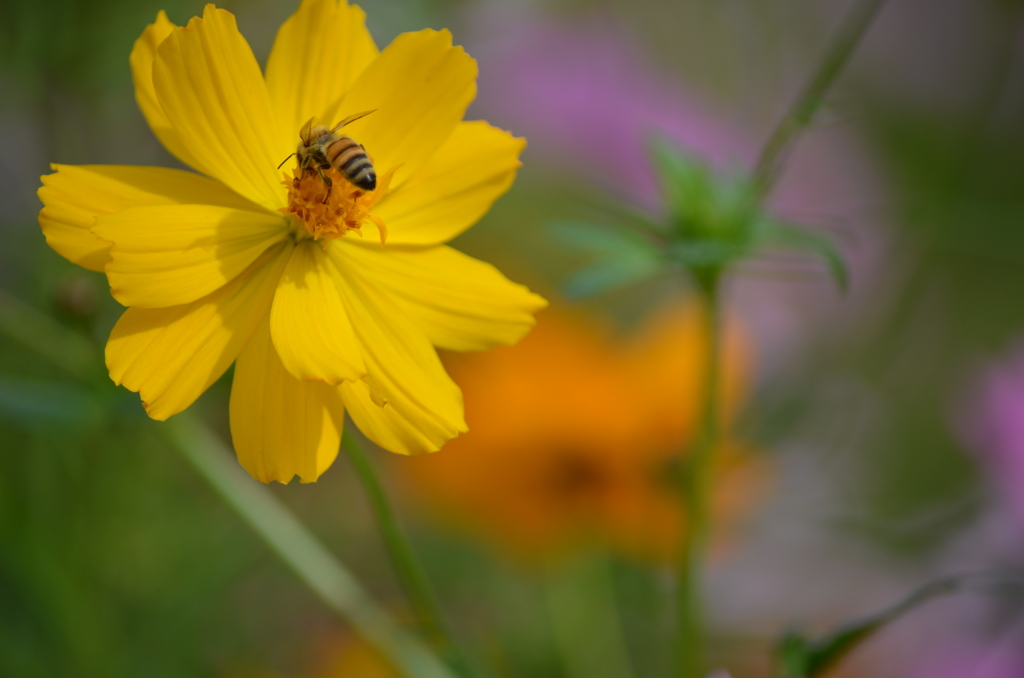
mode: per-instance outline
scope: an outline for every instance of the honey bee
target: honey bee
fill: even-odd
[[[326,204],[331,193],[333,182],[323,171],[332,167],[358,188],[365,191],[375,190],[377,178],[375,170],[363,146],[349,137],[338,132],[343,127],[373,112],[373,110],[350,115],[330,129],[322,125],[313,125],[313,117],[304,124],[299,133],[300,139],[296,152],[291,154],[279,165],[278,170],[291,157],[296,156],[303,173],[316,172],[329,189],[322,202]]]

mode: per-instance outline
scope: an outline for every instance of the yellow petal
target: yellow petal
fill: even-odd
[[[250,209],[257,207],[217,182],[193,173],[174,169],[125,166],[79,166],[51,165],[56,173],[43,176],[38,195],[44,206],[39,216],[39,222],[49,245],[65,258],[88,269],[100,271],[109,260],[110,243],[90,232],[96,217],[137,206],[195,203]]]
[[[352,407],[353,421],[371,440],[392,451],[407,454],[434,451],[455,435],[466,430],[461,392],[445,371],[428,339],[417,325],[392,303],[386,294],[350,266],[340,247],[330,247],[327,255],[338,271],[340,288],[361,348],[370,386],[387,403],[382,407]],[[405,435],[396,440],[385,432],[397,420],[404,421],[420,434],[417,440]],[[394,415],[387,412],[390,407],[397,411]]]
[[[283,217],[262,210],[254,211],[207,205],[172,205],[156,207],[137,207],[98,217],[92,232],[111,243],[110,260],[105,269],[113,296],[123,305],[156,308],[189,303],[214,291],[236,277],[271,246],[288,238],[287,222]]]
[[[337,389],[322,382],[305,381],[294,378],[284,367],[273,348],[268,320],[260,325],[239,357],[235,369],[230,401],[230,426],[235,449],[240,463],[255,478],[263,482],[278,481],[286,484],[297,474],[303,482],[313,482],[334,460],[338,453],[345,410]]]
[[[344,247],[345,263],[389,295],[397,307],[420,327],[435,346],[455,350],[479,350],[516,343],[535,323],[533,314],[546,305],[546,301],[523,286],[511,282],[491,265],[472,258],[446,246],[413,250],[374,247],[344,240],[335,245]]]
[[[134,83],[136,100],[151,129],[167,150],[190,166],[195,166],[195,162],[191,157],[168,120],[158,100],[153,83],[153,66],[158,47],[163,41],[177,26],[170,21],[164,11],[160,9],[154,23],[147,26],[135,43],[129,59]]]
[[[288,257],[287,249],[283,246],[267,254],[247,272],[207,297],[185,305],[158,309],[128,308],[112,331],[106,347],[106,363],[113,381],[139,393],[150,417],[161,421],[185,409],[215,381],[237,357],[259,323],[269,312],[274,290]]]
[[[365,24],[365,14],[361,8],[349,5],[343,0],[305,0],[298,9],[279,29],[267,65],[267,87],[280,124],[290,131],[294,142],[298,142],[298,133],[302,124],[312,116],[323,119],[329,104],[336,103],[356,78],[378,54],[378,50]],[[330,125],[338,121],[326,120]]]
[[[518,158],[527,142],[481,121],[462,122],[423,167],[403,185],[388,195],[373,212],[388,228],[388,244],[430,245],[446,242],[471,226],[486,213],[495,200],[508,190],[520,165]]]
[[[329,266],[322,245],[312,240],[306,240],[295,247],[275,295],[271,315],[271,331],[273,342],[281,361],[292,375],[301,379],[321,380],[336,385],[345,380],[357,380],[366,374],[358,343],[337,286],[333,266]]]
[[[375,164],[379,176],[400,165],[392,185],[392,190],[415,173],[454,130],[476,93],[477,63],[460,47],[452,47],[452,35],[446,31],[428,30],[399,35],[361,74],[339,104],[325,114],[325,121],[336,121],[355,113],[375,109],[374,113],[352,123],[345,132],[364,146]]]
[[[390,403],[381,405],[375,401],[376,397],[367,381],[343,382],[339,389],[345,409],[354,423],[366,437],[382,448],[403,454],[418,454],[438,451],[447,441],[448,437],[429,430],[422,430],[413,417],[407,417]]]
[[[193,18],[186,28],[175,29],[159,46],[153,69],[153,80],[159,104],[197,170],[217,179],[240,194],[273,211],[283,206],[285,193],[277,166],[289,152],[290,139],[277,124],[260,69],[247,42],[237,29],[234,15],[207,4],[203,18]]]

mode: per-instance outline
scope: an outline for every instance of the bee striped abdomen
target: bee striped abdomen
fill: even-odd
[[[377,177],[373,166],[364,149],[352,139],[346,136],[341,136],[328,144],[325,150],[326,156],[331,165],[355,186],[363,190],[371,191],[375,189]]]

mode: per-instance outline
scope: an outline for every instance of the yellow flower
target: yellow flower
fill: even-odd
[[[107,275],[113,296],[127,308],[112,331],[105,353],[111,379],[140,394],[148,414],[159,421],[183,411],[235,362],[230,404],[231,433],[240,462],[259,481],[315,480],[335,459],[345,411],[367,436],[386,449],[405,454],[433,451],[465,429],[461,392],[442,367],[434,349],[475,350],[516,342],[533,324],[532,314],[546,303],[490,266],[443,245],[476,222],[512,183],[525,142],[482,122],[461,120],[475,94],[476,64],[445,30],[405,33],[380,52],[365,27],[364,11],[339,0],[306,0],[279,30],[264,75],[230,13],[210,5],[185,27],[175,27],[162,11],[135,44],[130,60],[139,107],[164,147],[199,173],[164,168],[117,166],[54,166],[55,173],[42,177],[40,224],[50,246],[69,260]],[[331,195],[318,174],[276,169],[299,141],[299,130],[311,117],[328,125],[368,109],[375,112],[347,126],[343,132],[364,146],[381,178],[375,191],[364,194],[335,172]]]

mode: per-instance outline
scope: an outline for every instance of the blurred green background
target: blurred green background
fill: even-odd
[[[770,646],[793,621],[817,630],[879,608],[940,573],[972,568],[1024,569],[1024,525],[1007,517],[1006,499],[967,437],[977,373],[1024,338],[1024,6],[1008,0],[891,0],[787,162],[777,206],[835,235],[851,263],[853,290],[844,297],[813,267],[784,260],[735,272],[728,299],[753,348],[753,385],[737,427],[774,469],[765,497],[712,563],[708,592],[715,660],[738,677],[767,676]],[[112,385],[102,370],[102,345],[119,312],[100,275],[78,269],[47,248],[36,222],[38,181],[50,163],[176,165],[153,137],[134,103],[128,59],[133,41],[161,8],[179,25],[202,10],[201,1],[50,0],[0,4],[0,325],[0,633],[0,676],[324,676],[347,631],[211,491],[144,415],[136,396]],[[481,64],[481,100],[470,112],[531,139],[518,182],[486,218],[455,244],[563,304],[560,287],[581,258],[547,228],[553,220],[608,216],[608,176],[595,178],[585,139],[555,148],[563,109],[516,87],[549,74],[543,62],[512,77],[509,70],[543,46],[552,72],[581,46],[620,41],[654,91],[684,97],[696,141],[727,138],[733,166],[749,159],[810,71],[849,2],[804,0],[477,2],[466,0],[372,0],[363,4],[379,46],[404,30],[449,27]],[[543,566],[519,561],[431,521],[395,487],[396,501],[451,619],[477,659],[508,676],[577,676],[574,652],[550,600],[618,607],[636,677],[664,669],[666,571],[595,551]],[[358,483],[343,456],[316,485],[271,486],[390,609],[403,616],[405,607]],[[841,675],[904,676],[942,639],[1020,634],[1021,599],[935,602],[850,658]],[[685,284],[634,286],[574,303],[629,330],[660,299],[680,293]],[[295,2],[225,1],[262,63]],[[227,385],[222,379],[194,407],[227,441]],[[39,352],[68,356],[68,345],[91,352],[96,371],[75,376]],[[614,199],[652,209],[641,193],[623,189]],[[594,115],[626,116],[608,100],[593,102]],[[398,464],[377,452],[375,459],[389,475]],[[591,676],[616,675],[600,665]]]

